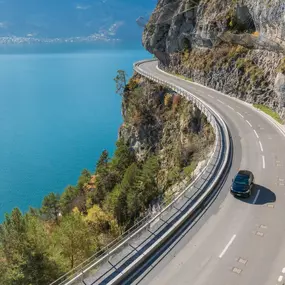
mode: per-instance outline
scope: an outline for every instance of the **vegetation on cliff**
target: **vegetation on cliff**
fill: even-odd
[[[177,1],[159,0],[157,6],[144,30],[143,41],[145,48],[159,59],[161,66],[171,72],[182,75],[204,85],[254,104],[263,105],[277,113],[281,118],[285,120],[285,73],[284,56],[285,52],[284,27],[285,20],[283,16],[284,4],[281,0],[260,0],[256,6],[256,1],[250,0],[205,0],[191,1],[185,0]]]
[[[52,192],[44,198],[40,209],[31,208],[28,213],[22,214],[18,208],[14,209],[11,214],[7,214],[3,223],[0,227],[0,274],[1,284],[14,285],[48,284],[70,269],[73,268],[129,228],[154,205],[163,199],[167,194],[170,188],[174,191],[179,191],[179,184],[182,180],[189,181],[189,177],[199,161],[204,159],[214,140],[213,131],[203,115],[182,97],[135,74],[122,91],[124,123],[120,130],[120,137],[117,142],[114,155],[111,159],[107,151],[103,151],[96,165],[96,170],[92,173],[84,168],[76,185],[68,185],[61,195]]]

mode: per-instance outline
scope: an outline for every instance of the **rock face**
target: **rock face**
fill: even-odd
[[[145,28],[143,35],[143,44],[147,50],[155,55],[161,61],[161,66],[169,70],[189,77],[193,80],[250,102],[265,104],[277,111],[285,119],[284,90],[284,77],[285,71],[283,58],[285,57],[285,2],[281,0],[182,0],[175,1],[167,0],[160,0],[149,21]],[[197,61],[204,61],[203,65],[197,65]]]
[[[171,180],[179,177],[185,167],[205,159],[209,153],[214,141],[214,134],[212,128],[207,122],[203,114],[189,102],[178,94],[174,93],[137,75],[130,79],[128,86],[128,90],[124,93],[123,98],[122,107],[124,122],[119,131],[119,135],[130,148],[134,150],[137,160],[141,162],[145,161],[150,155],[158,156],[161,170],[159,176],[160,184],[167,188]]]

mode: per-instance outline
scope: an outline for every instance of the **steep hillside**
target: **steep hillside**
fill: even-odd
[[[285,8],[284,1],[278,0],[234,0],[184,0],[178,1],[160,0],[144,31],[143,38],[143,43],[146,49],[155,55],[161,62],[161,66],[172,72],[182,74],[197,82],[252,103],[262,104],[272,108],[285,118]]]
[[[163,192],[174,183],[179,182],[187,177],[188,173],[182,170],[189,166],[193,170],[199,161],[205,159],[209,152],[214,140],[213,130],[207,122],[205,116],[188,101],[180,95],[173,92],[143,78],[136,74],[130,81],[128,85],[130,89],[125,92],[123,99],[123,109],[124,123],[121,127],[120,132],[120,136],[135,152],[137,160],[143,162],[151,155],[156,155],[159,161],[160,169],[158,176],[158,181]]]

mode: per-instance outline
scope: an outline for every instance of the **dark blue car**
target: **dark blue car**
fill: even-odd
[[[236,175],[232,181],[231,189],[230,189],[232,194],[235,196],[244,197],[250,197],[251,195],[254,182],[254,176],[252,172],[247,170],[240,170]]]

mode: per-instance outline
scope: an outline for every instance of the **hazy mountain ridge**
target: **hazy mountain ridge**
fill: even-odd
[[[51,0],[47,1],[41,0],[4,0],[0,2],[0,36],[35,37],[39,38],[72,37],[85,37],[97,33],[103,34],[108,37],[114,37],[124,39],[138,39],[141,35],[141,29],[136,23],[136,19],[140,16],[147,17],[155,6],[156,0],[141,1],[143,0],[136,1],[124,0],[83,0],[79,1],[61,0]]]

